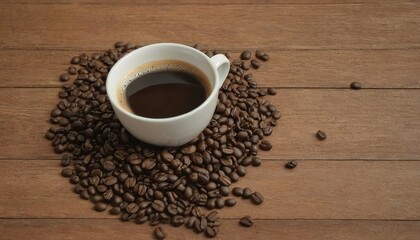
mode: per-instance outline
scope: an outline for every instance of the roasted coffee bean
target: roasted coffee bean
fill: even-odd
[[[118,215],[122,212],[121,211],[120,207],[114,207],[110,209],[109,213],[113,215]]]
[[[213,227],[207,226],[205,232],[207,237],[212,238],[213,238],[217,235],[217,231],[215,227]]]
[[[142,224],[146,222],[147,222],[148,218],[148,216],[146,215],[139,215],[135,220],[136,223],[138,224]]]
[[[252,203],[254,203],[256,205],[260,205],[264,200],[263,196],[258,192],[254,192],[251,196],[250,198]]]
[[[71,177],[73,173],[73,170],[69,168],[66,168],[62,170],[61,175],[64,177]]]
[[[195,222],[198,221],[197,217],[193,216],[191,216],[185,224],[187,228],[191,228],[194,227]]]
[[[155,234],[156,239],[161,240],[165,239],[167,236],[167,234],[165,230],[163,229],[165,228],[160,227],[156,227],[154,231],[154,236]]]
[[[224,207],[225,205],[225,200],[222,198],[220,198],[216,200],[216,208],[220,208],[219,209]]]
[[[219,219],[219,216],[217,211],[212,211],[208,213],[207,218],[208,221],[213,222]]]
[[[216,208],[216,204],[217,198],[212,198],[208,200],[207,203],[207,209],[212,210],[212,209]]]
[[[70,178],[70,182],[74,184],[77,184],[80,180],[80,178],[76,175],[72,175]]]
[[[82,199],[86,199],[86,200],[90,198],[89,194],[87,190],[83,190],[80,194],[80,196]]]
[[[125,209],[128,213],[134,213],[138,212],[139,208],[138,204],[134,203],[130,203],[130,205],[129,203]]]
[[[249,188],[245,188],[243,189],[242,198],[244,199],[248,199],[250,198],[252,194],[252,190]]]
[[[219,186],[220,194],[223,196],[228,196],[230,191],[229,187],[225,186],[221,186],[220,188]]]
[[[361,83],[357,82],[352,82],[350,86],[352,89],[358,90],[362,88],[362,87]]]
[[[261,60],[265,61],[269,60],[269,56],[262,50],[257,50],[256,53],[256,57]]]
[[[180,226],[185,223],[184,217],[180,215],[175,215],[177,216],[172,217],[172,222],[171,220],[172,225],[176,227]]]
[[[244,51],[240,54],[242,55],[240,56],[242,60],[249,60],[251,57],[251,52],[249,51]]]
[[[163,212],[165,209],[165,203],[164,205],[163,201],[159,200],[154,200],[156,201],[153,201],[151,205],[153,209],[157,211],[158,212]]]
[[[258,157],[253,157],[252,161],[252,165],[256,167],[260,166],[261,164],[261,159]]]
[[[258,69],[260,66],[260,62],[257,60],[251,60],[251,65],[254,69]]]
[[[269,151],[272,147],[271,143],[270,142],[266,140],[262,140],[260,144],[259,143],[259,148],[264,151]]]
[[[64,82],[68,82],[66,81],[70,80],[70,78],[69,74],[62,74],[60,77],[60,81]]]
[[[316,133],[318,139],[321,140],[325,140],[327,137],[327,135],[324,131],[320,130]]]
[[[270,95],[276,95],[277,93],[277,91],[275,90],[276,89],[271,87],[267,89],[267,93]]]
[[[239,222],[241,226],[247,227],[251,227],[253,224],[253,218],[251,216],[247,215],[247,216],[242,217]]]
[[[95,210],[98,211],[105,211],[107,208],[107,204],[102,202],[97,202],[94,207]]]
[[[236,168],[236,173],[240,176],[242,177],[246,175],[246,169],[245,167],[241,165],[237,165]]]
[[[234,187],[232,190],[232,194],[235,196],[241,197],[243,193],[243,188],[238,187]]]
[[[233,198],[229,198],[225,200],[225,206],[230,207],[234,206],[235,204],[236,206],[236,200]]]
[[[297,162],[295,161],[290,161],[285,164],[285,168],[290,169],[292,169],[296,167],[297,166]]]

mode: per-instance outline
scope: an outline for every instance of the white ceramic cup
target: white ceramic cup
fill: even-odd
[[[210,121],[217,105],[218,97],[218,92],[228,74],[230,67],[230,61],[221,53],[210,58],[200,51],[191,47],[179,44],[171,43],[159,43],[146,46],[133,51],[122,58],[114,65],[108,75],[106,83],[106,90],[112,106],[118,118],[125,128],[134,136],[140,140],[154,145],[163,146],[178,146],[186,143],[198,136],[203,131]],[[185,62],[196,67],[207,76],[211,88],[211,92],[205,101],[196,108],[191,111],[181,115],[167,118],[149,118],[136,115],[122,107],[118,98],[120,97],[122,82],[137,68],[142,65],[155,61],[160,61],[162,60],[176,60]]]

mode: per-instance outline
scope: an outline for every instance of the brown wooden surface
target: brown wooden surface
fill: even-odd
[[[43,136],[49,125],[47,116],[57,101],[58,76],[67,69],[70,58],[82,52],[104,51],[119,40],[142,44],[166,41],[188,44],[200,42],[212,49],[230,50],[234,55],[243,49],[266,49],[271,59],[254,75],[261,86],[277,87],[278,95],[269,98],[284,115],[269,140],[274,144],[272,151],[259,153],[264,162],[260,168],[249,167],[247,175],[234,185],[248,186],[264,194],[266,201],[260,207],[241,200],[234,208],[226,208],[220,211],[223,221],[218,239],[418,239],[420,235],[420,49],[420,1],[313,0],[213,1],[186,0],[178,1],[99,1],[2,0],[0,6],[0,239],[151,239],[152,227],[121,222],[107,214],[92,211],[92,204],[73,193],[67,179],[61,177],[58,159]],[[167,227],[170,239],[204,239],[186,229]],[[248,213],[257,219],[254,227],[245,230],[237,225],[238,218]],[[290,159],[297,159],[300,165],[291,172],[282,166]],[[327,131],[328,139],[322,143],[313,135],[320,129]],[[360,81],[365,89],[355,91],[347,88],[352,81]]]

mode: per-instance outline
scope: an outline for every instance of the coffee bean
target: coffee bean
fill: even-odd
[[[89,194],[87,190],[83,190],[80,194],[80,196],[82,199],[86,199],[86,200],[90,198]]]
[[[290,161],[285,164],[285,168],[290,169],[292,169],[296,167],[297,166],[297,162],[295,161]]]
[[[271,143],[270,142],[266,140],[262,140],[260,144],[259,143],[259,148],[264,151],[269,151],[272,147]]]
[[[62,170],[61,175],[64,177],[71,177],[73,173],[73,170],[69,168],[66,168]]]
[[[357,82],[352,82],[350,86],[352,89],[358,90],[362,88],[362,87],[361,83]]]
[[[230,207],[234,206],[235,204],[236,206],[236,200],[233,198],[229,198],[225,200],[225,206]]]
[[[276,92],[275,88],[270,87],[267,89],[267,93],[270,95],[276,95],[277,94],[277,90]]]
[[[155,237],[159,240],[162,240],[166,238],[167,236],[167,234],[165,230],[163,229],[165,228],[160,227],[156,227],[154,231],[154,233]]]
[[[76,56],[77,57],[73,57],[71,60],[71,63],[74,64],[79,64],[80,62],[80,58]]]
[[[110,209],[109,213],[113,215],[119,215],[121,213],[121,209],[118,207],[114,207]]]
[[[60,77],[60,81],[65,82],[69,80],[70,80],[70,75],[68,74],[62,74]]]
[[[250,198],[252,194],[252,190],[249,188],[245,188],[243,189],[242,198],[244,199],[248,199]]]
[[[157,211],[158,212],[163,212],[165,209],[165,204],[160,200],[157,200],[153,201],[151,205],[153,209]]]
[[[251,227],[253,224],[253,218],[251,216],[247,215],[247,216],[242,217],[239,222],[241,226],[247,227]]]
[[[219,189],[222,196],[228,196],[230,191],[229,187],[225,186],[220,186]]]
[[[252,203],[253,202],[256,205],[260,205],[264,200],[263,196],[258,192],[254,192],[251,196],[250,198]]]
[[[195,222],[199,220],[197,220],[197,217],[193,216],[191,216],[185,224],[187,228],[191,228],[194,227]]]
[[[216,228],[208,226],[207,225],[205,232],[207,237],[212,238],[216,237],[217,233],[217,232]]]
[[[254,69],[258,69],[260,66],[260,62],[257,60],[251,60],[251,65]]]
[[[216,208],[220,208],[219,209],[224,207],[225,205],[225,200],[221,198],[220,198],[216,200]]]
[[[235,196],[241,197],[243,193],[243,188],[238,187],[234,187],[232,190],[232,194]]]
[[[316,134],[319,140],[325,140],[327,137],[327,135],[324,131],[320,130],[316,132]]]
[[[265,61],[269,60],[269,56],[262,50],[257,50],[256,53],[256,57],[260,59],[261,60]]]
[[[240,54],[242,55],[240,56],[242,60],[249,60],[251,57],[251,52],[249,51],[244,51]]]
[[[246,169],[245,167],[241,165],[237,165],[236,168],[236,173],[240,176],[242,177],[246,175]]]
[[[172,217],[172,221],[171,222],[173,226],[177,227],[182,225],[183,223],[184,225],[184,221],[185,221],[183,216],[179,215],[175,215],[177,216]]]
[[[110,186],[116,183],[118,182],[116,181],[118,181],[116,177],[112,176],[109,177],[105,179],[104,178],[104,183],[106,186]]]
[[[76,175],[72,175],[70,178],[70,182],[74,184],[77,184],[80,180],[80,178]]]
[[[134,213],[138,212],[139,208],[138,204],[134,203],[131,203],[127,205],[126,210],[128,213]]]
[[[260,166],[261,164],[261,159],[258,157],[253,157],[252,161],[252,165],[256,167]]]
[[[98,211],[105,211],[107,208],[107,204],[102,202],[97,202],[94,207],[95,210]]]
[[[212,211],[208,213],[207,218],[208,221],[213,222],[219,219],[219,216],[217,211]]]

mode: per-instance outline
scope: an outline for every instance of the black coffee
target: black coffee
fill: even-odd
[[[137,115],[150,118],[165,118],[172,117],[186,113],[196,108],[206,100],[208,93],[207,80],[203,78],[202,74],[196,74],[190,71],[193,67],[185,63],[179,62],[175,66],[173,62],[165,66],[166,63],[160,63],[152,69],[148,73],[142,74],[130,82],[126,88],[125,94],[128,105],[132,112]]]

